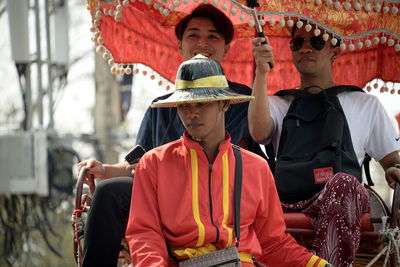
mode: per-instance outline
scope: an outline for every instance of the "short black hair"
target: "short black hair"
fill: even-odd
[[[221,11],[217,8],[210,4],[201,4],[192,11],[192,12],[180,20],[175,27],[175,34],[178,40],[182,40],[183,34],[188,24],[192,18],[203,17],[211,20],[216,28],[217,32],[224,36],[225,44],[229,44],[233,40],[234,30],[233,25],[230,19]]]
[[[297,28],[296,24],[294,24],[291,31],[291,37],[293,38],[295,33],[297,29]],[[337,45],[332,46],[335,47],[340,46],[340,45],[342,41],[339,37],[335,36],[335,38],[339,41],[335,44]],[[307,21],[302,19],[300,20],[304,23],[307,23]],[[332,37],[334,35],[330,34],[328,34]]]

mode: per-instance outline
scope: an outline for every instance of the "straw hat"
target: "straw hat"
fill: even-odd
[[[186,103],[205,102],[228,100],[232,103],[238,103],[248,101],[255,97],[236,93],[230,89],[222,68],[218,62],[201,55],[197,55],[189,60],[183,62],[179,67],[175,83],[176,89],[174,92],[157,98],[152,102],[151,107],[175,107],[180,104]]]

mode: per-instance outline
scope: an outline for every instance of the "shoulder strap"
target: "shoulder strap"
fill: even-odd
[[[336,95],[343,92],[350,91],[355,91],[364,92],[364,90],[359,87],[351,85],[337,85],[339,86],[334,86],[325,90],[324,91],[332,95]],[[306,93],[304,90],[298,89],[284,89],[286,90],[281,90],[275,93],[274,95],[279,96],[295,96],[300,95]]]
[[[369,186],[374,186],[374,184],[371,177],[370,169],[370,165],[371,157],[367,154],[365,154],[365,157],[363,161],[363,164],[366,178]]]
[[[329,93],[327,94],[335,95],[340,94],[338,93],[353,91],[364,92],[364,90],[359,87],[351,85],[338,85],[340,86],[336,86],[326,89],[325,92]]]
[[[303,93],[303,90],[295,89],[285,89],[283,90],[278,91],[273,95],[280,96],[293,96],[298,95]]]
[[[237,241],[236,245],[237,247],[239,246],[240,234],[240,205],[242,186],[242,159],[240,149],[240,147],[236,145],[232,144],[234,154],[235,158],[235,174],[234,195],[234,229]]]
[[[269,144],[265,145],[264,144],[266,154],[267,156],[267,161],[269,165],[271,171],[274,175],[275,170],[276,160],[275,161],[276,156],[275,151],[272,142],[272,140]]]

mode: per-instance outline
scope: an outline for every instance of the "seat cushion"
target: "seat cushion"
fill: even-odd
[[[284,213],[284,218],[286,225],[287,228],[300,229],[308,229],[312,230],[312,225],[310,216],[304,213]],[[371,223],[371,214],[369,213],[363,213],[361,219],[361,231],[365,232],[372,232],[375,230],[374,229]]]

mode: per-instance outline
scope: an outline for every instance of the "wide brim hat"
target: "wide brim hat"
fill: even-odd
[[[251,96],[235,93],[229,86],[220,63],[201,55],[197,55],[189,60],[183,62],[180,66],[177,73],[175,84],[176,88],[174,92],[161,96],[152,101],[151,107],[175,107],[179,104],[201,102],[207,102],[228,100],[231,104],[249,101],[255,97]]]

